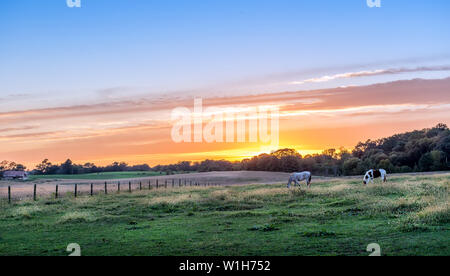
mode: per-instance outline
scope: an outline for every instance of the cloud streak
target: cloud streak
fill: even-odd
[[[423,67],[407,68],[401,68],[381,69],[369,71],[350,72],[332,75],[328,75],[320,77],[307,79],[306,80],[289,82],[291,83],[289,84],[296,85],[310,83],[318,83],[331,81],[339,79],[346,79],[353,78],[374,76],[387,75],[391,75],[404,73],[425,72],[448,71],[450,71],[450,66],[429,66],[431,67],[421,66]]]

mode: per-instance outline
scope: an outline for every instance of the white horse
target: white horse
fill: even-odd
[[[295,184],[295,186],[301,186],[299,182],[304,181],[306,181],[307,186],[309,187],[311,186],[311,182],[312,176],[311,172],[306,171],[304,172],[291,174],[287,187],[290,188],[292,182],[296,183]]]
[[[370,169],[372,170],[367,171],[364,177],[363,181],[364,185],[366,185],[371,182],[374,183],[374,179],[382,177],[381,178],[383,182],[387,182],[387,172],[383,169],[376,170]]]

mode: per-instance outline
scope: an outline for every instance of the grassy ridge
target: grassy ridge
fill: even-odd
[[[306,190],[287,190],[284,185],[256,185],[229,187],[195,188],[157,190],[73,199],[43,200],[36,202],[22,202],[9,206],[3,202],[0,217],[0,255],[67,255],[65,249],[69,243],[80,243],[84,255],[368,255],[366,248],[369,243],[380,243],[383,255],[450,255],[450,214],[448,196],[450,174],[430,176],[394,176],[387,185],[377,184],[363,187],[359,180],[336,179],[313,183],[313,188]]]

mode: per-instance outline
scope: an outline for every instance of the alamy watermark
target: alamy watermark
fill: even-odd
[[[79,244],[75,243],[72,243],[68,245],[66,250],[68,253],[72,253],[68,256],[81,256],[81,248]]]
[[[367,252],[372,253],[368,256],[381,256],[381,246],[377,243],[372,243],[367,246]]]
[[[73,7],[81,8],[81,0],[66,0],[67,6],[70,8],[75,8]]]
[[[236,143],[245,143],[243,142],[270,144],[270,148],[277,148],[279,144],[279,110],[278,106],[238,107],[210,107],[204,108],[202,99],[195,99],[193,111],[185,107],[181,107],[175,108],[172,112],[172,117],[173,125],[171,133],[172,139],[175,143]]]

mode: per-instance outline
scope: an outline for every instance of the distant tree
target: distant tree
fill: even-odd
[[[280,168],[280,161],[276,156],[267,154],[263,154],[259,156],[258,157],[256,163],[256,169],[259,171],[278,171]]]
[[[191,162],[187,161],[181,161],[183,162],[179,162],[176,167],[177,167],[176,170],[181,171],[190,171],[191,169]]]
[[[343,163],[343,173],[346,175],[356,175],[358,172],[358,168],[361,162],[360,158],[354,157],[347,160]]]
[[[26,167],[24,165],[15,163],[15,162],[8,161],[4,160],[5,161],[0,162],[0,172],[9,171],[25,171],[26,169]]]
[[[322,154],[323,155],[328,156],[332,158],[337,158],[337,153],[336,149],[327,149],[323,151]]]
[[[388,173],[392,173],[395,172],[395,168],[392,164],[389,159],[383,159],[385,160],[381,160],[378,165],[377,168],[381,169],[385,169]]]
[[[24,171],[26,170],[26,166],[25,166],[21,164],[16,164],[16,165],[13,169],[13,170],[18,171]]]
[[[48,159],[44,159],[41,163],[37,165],[35,171],[39,174],[48,174],[50,170],[53,165],[52,164]]]
[[[436,144],[436,150],[440,150],[440,151],[444,152],[446,160],[448,161],[450,158],[450,131],[446,131],[445,134],[447,135],[442,135],[439,139]]]
[[[427,171],[431,170],[431,166],[432,167],[434,162],[432,157],[430,153],[425,153],[420,159],[418,163],[418,166],[421,171]]]
[[[151,169],[152,168],[148,165],[146,164],[142,164],[140,165],[134,165],[126,169],[126,170],[131,171],[139,171],[143,172],[146,171],[150,171]]]
[[[445,153],[441,151],[435,150],[434,150],[430,152],[430,153],[432,161],[432,165],[430,169],[431,171],[435,171],[444,170],[446,166],[446,162]]]
[[[298,156],[292,155],[288,155],[290,156],[283,156],[280,160],[281,170],[285,172],[295,172],[299,171],[300,166],[300,162],[301,158]]]
[[[283,157],[289,156],[302,157],[300,153],[294,149],[284,148],[286,149],[280,149],[271,153],[271,155],[272,155],[280,159]]]
[[[351,153],[345,148],[343,147],[341,147],[338,154],[337,158],[341,159],[339,160],[344,160],[344,161],[352,157]]]
[[[74,171],[73,162],[69,159],[67,159],[61,166],[61,173],[64,174],[68,174],[70,175],[74,173]]]
[[[124,162],[115,162],[105,168],[105,171],[112,172],[122,172],[127,170],[128,166],[128,164]]]
[[[408,173],[413,171],[413,169],[407,166],[403,166],[399,168],[398,167],[397,172],[402,173]]]
[[[6,160],[5,160],[1,162],[0,163],[0,171],[3,172],[9,170],[10,170],[10,162]]]

